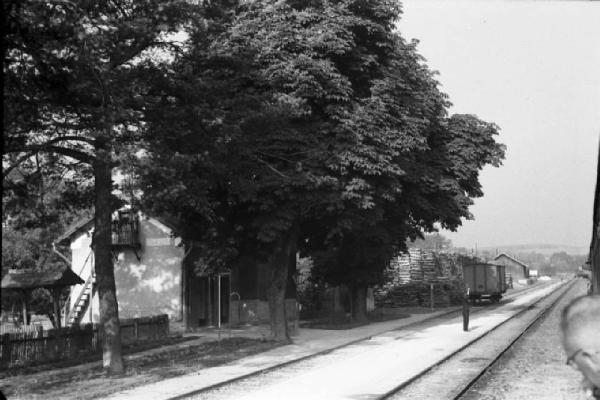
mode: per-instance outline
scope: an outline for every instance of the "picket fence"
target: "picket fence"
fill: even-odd
[[[101,331],[97,324],[87,324],[59,329],[28,331],[14,333],[6,333],[1,336],[0,345],[0,369],[16,366],[26,366],[55,361],[75,359],[79,357],[101,353]],[[169,333],[169,323],[167,314],[157,316],[124,320],[120,322],[122,344],[126,346],[138,343],[157,340],[167,337]]]

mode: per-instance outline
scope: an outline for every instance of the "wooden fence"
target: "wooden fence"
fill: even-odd
[[[23,333],[25,332],[30,333],[34,333],[43,330],[43,326],[38,324],[16,326],[12,324],[4,323],[0,325],[0,335],[8,333]]]
[[[169,333],[169,324],[168,315],[164,314],[162,315],[128,319],[124,319],[120,321],[121,335],[122,344],[127,345],[147,341],[156,340],[167,337]]]
[[[29,331],[2,334],[0,342],[0,369],[16,366],[24,366],[54,361],[74,359],[88,355],[101,354],[101,333],[97,324],[86,324],[60,329]],[[138,318],[121,321],[121,336],[123,345],[127,346],[136,343],[162,339],[168,336],[168,315],[160,315],[152,317]]]

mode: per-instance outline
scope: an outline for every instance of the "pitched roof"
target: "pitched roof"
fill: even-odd
[[[529,266],[521,261],[520,261],[513,257],[505,253],[502,253],[500,254],[493,259],[496,260],[501,257],[503,256],[525,267],[529,268]]]
[[[83,230],[89,229],[94,222],[94,216],[83,218],[76,222],[72,225],[60,236],[55,240],[55,244],[68,245],[70,240],[72,236]],[[157,221],[165,226],[172,231],[175,231],[174,224],[171,220],[163,218],[155,217],[147,217],[153,219]]]
[[[2,278],[1,285],[1,289],[30,289],[39,288],[62,287],[85,283],[82,279],[69,268],[65,267],[62,269],[58,269],[47,271],[19,270],[11,270]]]
[[[55,240],[55,243],[60,244],[69,244],[67,243],[62,243],[67,241],[73,235],[86,227],[94,222],[94,217],[89,217],[83,218],[76,222],[67,229],[67,231],[60,236]]]

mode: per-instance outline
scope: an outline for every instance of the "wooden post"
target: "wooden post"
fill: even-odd
[[[181,286],[180,303],[180,309],[181,319],[183,326],[184,330],[188,331],[187,330],[189,326],[188,305],[187,298],[188,284],[187,280],[186,265],[185,256],[181,263],[181,273],[180,282]]]
[[[134,318],[133,325],[134,323],[134,333],[135,341],[138,342],[139,340],[139,320],[138,318]]]
[[[220,331],[221,325],[221,275],[219,272],[217,275],[217,326]]]
[[[60,288],[56,287],[52,289],[53,302],[56,325],[57,329],[61,329],[61,323],[60,306],[59,301],[60,303]]]
[[[430,305],[432,312],[434,309],[434,285],[432,282],[430,285]]]
[[[207,323],[211,325],[213,325],[214,324],[213,317],[214,312],[213,311],[214,288],[212,288],[212,279],[213,281],[212,275],[208,275],[207,278],[208,285],[207,294],[208,303],[207,314]]]
[[[23,290],[22,293],[22,305],[23,321],[23,325],[29,325],[28,321],[27,298],[27,291]]]

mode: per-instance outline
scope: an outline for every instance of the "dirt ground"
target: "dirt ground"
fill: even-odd
[[[0,380],[0,390],[9,399],[37,400],[48,399],[62,399],[69,400],[102,398],[110,394],[141,385],[159,381],[168,378],[198,371],[210,367],[226,363],[254,354],[266,351],[279,345],[274,342],[243,338],[223,339],[219,342],[209,342],[169,352],[165,352],[145,357],[126,364],[126,371],[124,375],[116,377],[110,377],[100,368],[88,369],[75,373],[71,372],[62,374],[48,374],[40,373],[8,377]]]

